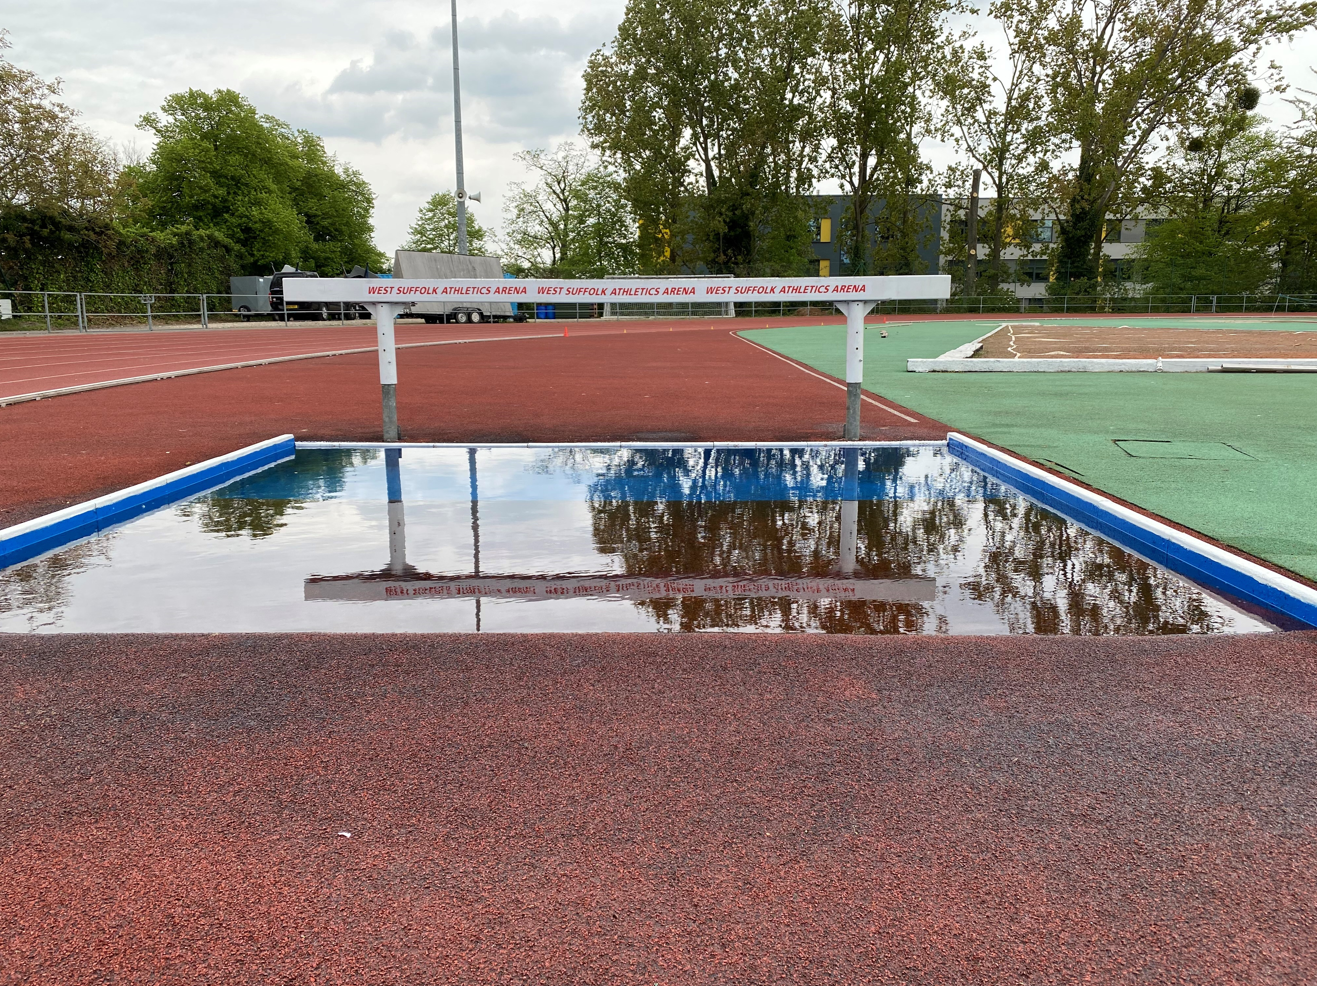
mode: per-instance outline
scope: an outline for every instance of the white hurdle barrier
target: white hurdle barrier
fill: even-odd
[[[399,441],[396,399],[397,371],[393,321],[412,304],[423,301],[471,301],[611,303],[638,302],[700,302],[727,303],[802,300],[835,305],[847,318],[846,368],[847,410],[844,439],[855,441],[860,439],[860,411],[863,377],[864,317],[878,302],[893,300],[948,299],[952,282],[949,275],[907,275],[879,277],[795,278],[613,278],[598,280],[464,279],[442,280],[353,278],[296,278],[284,283],[285,300],[289,302],[324,302],[364,305],[376,317],[385,441]]]

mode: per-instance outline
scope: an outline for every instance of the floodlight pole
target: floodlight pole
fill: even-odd
[[[379,366],[382,400],[383,424],[383,441],[395,442],[400,440],[397,411],[396,395],[397,373],[394,321],[398,314],[409,306],[393,303],[377,303],[365,304],[376,320]]]
[[[860,438],[860,420],[861,392],[863,379],[864,339],[864,317],[877,305],[876,301],[836,302],[836,307],[847,316],[846,364],[845,375],[847,395],[847,411],[842,439],[857,442]]]
[[[458,39],[457,14],[457,0],[451,0],[453,80],[456,173],[457,253],[464,256],[468,253],[467,238],[466,193],[464,185],[464,173]]]

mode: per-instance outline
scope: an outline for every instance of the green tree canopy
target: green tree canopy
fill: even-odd
[[[102,212],[110,207],[117,166],[102,140],[76,123],[78,112],[61,102],[62,81],[47,82],[33,72],[17,67],[0,55],[0,207],[64,208],[77,212]],[[6,31],[0,31],[0,52],[10,47]]]
[[[512,183],[505,211],[508,268],[535,276],[560,277],[594,277],[635,272],[638,263],[636,218],[625,198],[622,182],[611,169],[594,161],[572,142],[564,142],[552,152],[533,148],[515,156],[534,175],[533,183]]]
[[[627,199],[640,221],[642,266],[651,269],[706,267],[716,272],[798,272],[809,255],[808,213],[800,198],[813,187],[820,138],[821,50],[828,0],[630,0],[614,40],[591,56],[584,78],[583,129],[595,148],[619,170]]]
[[[214,231],[236,245],[241,265],[256,273],[288,262],[329,274],[356,264],[380,266],[384,258],[373,244],[373,193],[361,174],[326,151],[320,138],[306,131],[295,131],[279,119],[261,113],[240,93],[223,89],[208,93],[193,89],[166,98],[160,113],[145,114],[138,126],[154,134],[157,142],[147,162],[134,170],[139,218],[156,228],[187,226]]]
[[[432,195],[420,209],[415,220],[408,230],[408,237],[401,249],[408,250],[453,254],[457,252],[457,205],[454,193],[446,190]],[[468,252],[473,255],[484,255],[488,247],[486,233],[468,207],[467,216]]]
[[[1157,294],[1255,294],[1273,276],[1273,247],[1266,223],[1255,210],[1268,199],[1281,147],[1273,134],[1264,129],[1262,118],[1252,112],[1259,100],[1258,89],[1247,86],[1217,103],[1202,125],[1181,133],[1171,157],[1151,168],[1145,197],[1158,203],[1167,218],[1152,229],[1136,252],[1140,270],[1139,279]]]
[[[1101,272],[1102,244],[1108,214],[1129,191],[1129,180],[1146,166],[1148,154],[1171,131],[1206,115],[1213,99],[1245,86],[1255,59],[1266,42],[1291,35],[1317,22],[1317,4],[1309,0],[1011,0],[1011,5],[1032,7],[1049,52],[1047,67],[1050,125],[1077,154],[1061,224],[1055,286],[1058,291],[1093,291]]]
[[[946,18],[963,8],[957,0],[835,0],[825,11],[826,82],[822,122],[826,136],[823,173],[841,183],[845,204],[841,234],[850,258],[847,273],[921,273],[918,250],[926,225],[919,198],[930,169],[920,152],[920,141],[935,129],[936,98],[947,70],[945,54],[953,46]]]

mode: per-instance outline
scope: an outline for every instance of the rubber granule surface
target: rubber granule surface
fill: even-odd
[[[1125,983],[1300,984],[1317,978],[1317,765],[1317,635],[1208,640],[880,639],[708,636],[391,637],[387,636],[0,637],[0,983],[908,983],[912,984]]]

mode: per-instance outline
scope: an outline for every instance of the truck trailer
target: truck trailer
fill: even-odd
[[[499,258],[397,250],[392,274],[395,279],[482,279],[501,280],[505,277]],[[450,322],[475,323],[498,321],[526,321],[526,315],[517,311],[515,304],[503,301],[463,301],[452,302],[419,302],[413,305],[407,317],[422,318],[428,323]]]

